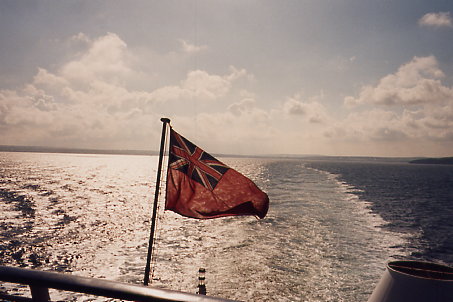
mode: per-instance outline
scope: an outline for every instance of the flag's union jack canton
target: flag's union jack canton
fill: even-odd
[[[169,164],[170,169],[178,170],[185,174],[193,180],[199,183],[212,192],[217,185],[221,178],[230,168],[212,156],[195,145],[172,129],[170,129],[170,141]]]

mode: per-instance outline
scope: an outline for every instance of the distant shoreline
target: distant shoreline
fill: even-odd
[[[51,147],[29,146],[16,146],[0,145],[0,152],[25,152],[48,153],[61,153],[84,154],[100,154],[123,155],[158,155],[158,152],[154,151],[140,150],[121,150],[99,149],[67,148]]]
[[[218,157],[249,158],[268,158],[291,159],[320,160],[349,161],[368,161],[377,162],[381,161],[388,162],[404,162],[414,164],[453,164],[453,157],[435,158],[407,157],[396,157],[350,156],[341,156],[319,155],[309,154],[311,155],[279,154],[253,155],[221,154],[209,153],[212,155]],[[150,150],[124,150],[102,149],[72,148],[33,146],[22,146],[0,145],[0,152],[24,152],[47,153],[85,154],[125,155],[155,156],[160,154],[159,152]]]
[[[430,158],[418,159],[410,161],[409,163],[414,164],[438,164],[449,165],[453,165],[453,157],[446,157],[442,158]]]

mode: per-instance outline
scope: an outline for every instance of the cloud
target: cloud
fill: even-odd
[[[91,47],[79,58],[64,65],[60,72],[64,78],[80,85],[89,85],[95,81],[122,82],[134,72],[129,66],[127,48],[126,43],[120,39],[118,35],[109,32],[107,35],[100,37],[92,42]]]
[[[300,94],[284,97],[277,107],[264,106],[262,97],[255,91],[247,90],[259,82],[247,70],[233,67],[221,74],[199,69],[185,71],[170,78],[161,78],[160,68],[156,69],[152,88],[139,90],[135,84],[136,80],[146,82],[152,77],[135,67],[142,57],[116,34],[110,33],[93,39],[80,33],[78,39],[86,43],[81,52],[79,47],[72,58],[53,69],[39,68],[32,80],[16,90],[0,89],[0,141],[4,144],[45,145],[69,147],[150,149],[154,147],[160,136],[160,117],[169,116],[177,129],[184,129],[183,134],[211,152],[252,154],[257,153],[332,153],[338,145],[339,154],[375,153],[370,148],[379,145],[386,156],[398,144],[444,146],[453,140],[453,88],[442,82],[451,76],[445,75],[434,56],[416,57],[374,83],[362,87],[357,94],[345,98],[344,103],[352,106],[341,108],[328,107],[325,95],[304,96]]]
[[[196,70],[188,73],[187,77],[181,84],[180,88],[192,97],[198,97],[204,99],[214,99],[225,95],[229,90],[231,86],[231,82],[228,77],[230,76],[223,77],[216,75],[211,75],[205,71],[200,70]]]
[[[185,40],[181,39],[177,40],[180,42],[182,49],[185,53],[192,54],[201,52],[207,50],[208,47],[205,45],[196,45],[192,44]]]
[[[396,73],[388,75],[382,78],[376,86],[366,86],[362,88],[358,98],[350,97],[345,97],[345,104],[350,106],[359,104],[370,103],[381,105],[411,105],[436,103],[446,99],[451,99],[453,96],[453,90],[449,87],[444,86],[441,81],[444,76],[443,71],[439,69],[437,61],[433,55],[428,57],[415,57],[408,63],[401,66]]]
[[[296,95],[289,98],[283,105],[283,111],[287,114],[291,116],[296,116],[302,118],[310,123],[315,124],[321,123],[326,123],[330,118],[325,107],[322,103],[317,100],[321,98],[319,96],[313,97],[306,101],[305,102],[300,100],[301,96],[300,95]]]
[[[240,101],[232,104],[228,106],[228,110],[233,114],[237,116],[244,114],[250,113],[255,108],[256,104],[256,103],[255,99],[251,98],[245,98]]]
[[[80,42],[85,43],[91,43],[91,39],[85,34],[81,32],[77,34],[70,37],[70,41],[76,42],[76,43]]]
[[[180,85],[165,86],[157,89],[150,94],[150,101],[157,102],[165,102],[174,100],[181,101],[193,100],[204,101],[209,101],[216,100],[225,96],[230,91],[234,81],[248,74],[244,69],[239,70],[232,67],[231,66],[229,74],[223,76],[210,74],[208,72],[201,70],[197,70],[191,71],[187,74],[185,79],[178,84]]]
[[[209,152],[227,153],[234,154],[263,154],[275,148],[276,139],[279,135],[274,128],[274,117],[267,111],[259,107],[259,101],[251,97],[246,97],[229,105],[226,111],[206,112],[199,112],[195,117],[191,116],[176,116],[174,125],[179,129],[184,129],[185,137],[192,138],[194,143],[203,142],[200,146]]]
[[[437,13],[428,13],[423,16],[419,19],[418,24],[421,26],[440,28],[443,27],[449,27],[449,28],[453,27],[453,24],[452,19],[450,15],[450,12],[439,12]]]
[[[147,77],[132,67],[136,60],[135,55],[118,35],[110,33],[91,40],[82,33],[72,38],[87,43],[85,50],[80,53],[78,47],[76,57],[64,63],[54,71],[40,67],[31,82],[16,90],[0,90],[0,139],[3,144],[30,144],[75,147],[126,148],[148,148],[153,132],[158,138],[158,132],[150,125],[166,113],[174,116],[176,111],[184,112],[191,109],[196,102],[215,101],[223,98],[230,93],[235,82],[248,76],[246,70],[231,67],[225,75],[213,74],[203,70],[188,71],[185,77],[174,85],[159,86],[150,90],[137,90],[132,88],[135,80]],[[234,117],[227,109],[228,116]]]
[[[362,88],[358,97],[345,97],[345,104],[352,108],[358,109],[351,112],[347,118],[339,124],[343,134],[353,137],[366,137],[376,140],[401,140],[406,139],[440,141],[452,141],[451,136],[453,125],[453,87],[446,86],[441,81],[445,76],[434,56],[427,57],[415,57],[409,62],[399,67],[398,71],[382,78],[375,86],[369,85]],[[359,109],[357,105],[378,106],[385,109]],[[335,132],[328,132],[331,136]]]
[[[401,122],[398,115],[394,112],[387,110],[378,109],[374,109],[359,111],[351,111],[345,119],[337,121],[335,126],[324,132],[324,136],[331,138],[338,138],[356,142],[365,141],[380,141],[387,140],[391,141],[404,138],[406,135],[401,130]]]
[[[151,119],[159,120],[157,114],[143,111],[147,100],[153,95],[146,91],[139,91],[128,88],[128,80],[137,75],[130,65],[131,54],[128,50],[126,43],[115,34],[110,33],[89,42],[85,35],[79,34],[77,39],[84,39],[88,44],[88,48],[74,59],[61,65],[54,73],[41,67],[31,82],[16,90],[0,90],[0,140],[5,144],[49,145],[75,147],[123,148],[128,145],[132,148],[142,148],[152,130],[146,127]]]

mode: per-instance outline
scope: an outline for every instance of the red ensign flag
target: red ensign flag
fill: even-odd
[[[165,209],[173,211],[187,217],[205,219],[236,215],[255,215],[263,219],[267,213],[269,205],[269,199],[266,193],[262,192],[252,181],[219,161],[180,135],[170,128],[170,138],[169,161],[167,175],[167,185]]]

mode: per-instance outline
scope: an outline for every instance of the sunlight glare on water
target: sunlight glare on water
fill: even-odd
[[[189,219],[166,211],[160,205],[152,285],[172,289],[196,293],[198,268],[205,267],[207,291],[209,295],[245,301],[365,301],[380,277],[387,259],[399,253],[390,246],[397,246],[404,238],[380,229],[383,220],[370,212],[366,203],[358,200],[353,188],[339,181],[335,175],[306,167],[303,162],[265,159],[223,158],[224,162],[249,177],[269,195],[271,202],[268,216],[262,220],[252,217],[231,217],[208,220]],[[0,171],[2,176],[0,186],[2,216],[0,222],[4,227],[0,234],[1,264],[64,272],[137,284],[142,282],[146,257],[157,164],[157,157],[142,156],[13,153],[2,153]],[[61,294],[60,299],[84,300],[79,295]]]
[[[252,178],[259,186],[269,193],[271,206],[268,216],[262,221],[251,217],[236,217],[203,221],[193,220],[166,213],[163,223],[157,264],[155,284],[182,290],[195,287],[197,266],[206,268],[208,294],[246,301],[363,301],[367,299],[380,276],[391,251],[387,244],[396,244],[403,239],[379,229],[382,220],[370,213],[366,204],[360,202],[347,186],[339,182],[334,175],[304,167],[301,163],[238,159],[225,162]]]

